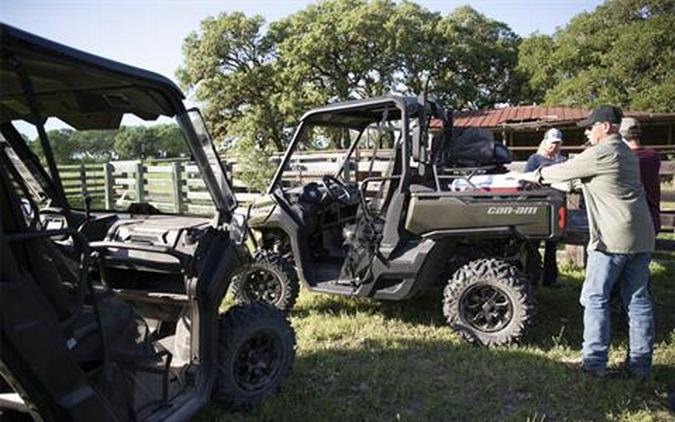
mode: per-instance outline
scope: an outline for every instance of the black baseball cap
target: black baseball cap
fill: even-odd
[[[589,126],[597,122],[607,122],[615,124],[620,124],[623,117],[623,114],[620,108],[614,106],[608,105],[601,105],[591,111],[587,118],[578,122],[576,126],[583,127]]]

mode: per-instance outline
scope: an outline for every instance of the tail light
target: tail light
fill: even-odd
[[[561,207],[559,208],[558,209],[558,228],[562,230],[563,229],[565,228],[566,222],[566,209],[565,207]]]

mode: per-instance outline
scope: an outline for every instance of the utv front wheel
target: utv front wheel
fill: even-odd
[[[219,318],[219,341],[217,378],[213,397],[230,410],[235,411],[248,409],[260,402],[263,398],[276,392],[291,366],[295,356],[295,334],[290,324],[279,310],[266,303],[255,302],[235,305]]]
[[[285,258],[275,253],[259,251],[254,255],[254,260],[233,277],[231,287],[234,300],[239,303],[258,301],[270,303],[279,309],[285,312],[289,311],[294,305],[299,293],[299,282],[295,269]]]
[[[480,259],[469,262],[454,273],[444,291],[443,312],[450,326],[468,341],[488,346],[515,342],[521,338],[532,317],[533,306],[531,300],[529,285],[516,266],[504,261],[493,259]]]

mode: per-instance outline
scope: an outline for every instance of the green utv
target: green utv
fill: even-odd
[[[235,276],[231,288],[237,301],[265,300],[286,311],[292,307],[299,291],[299,278],[309,291],[398,301],[443,288],[442,309],[449,325],[467,340],[484,345],[502,344],[518,340],[533,319],[532,281],[538,277],[540,262],[536,242],[561,236],[565,223],[564,195],[554,190],[495,183],[485,185],[480,181],[508,179],[503,164],[510,161],[510,153],[484,130],[452,128],[452,120],[442,108],[423,99],[389,96],[334,104],[309,111],[303,117],[264,198],[251,205],[248,224],[256,240],[255,262]],[[293,154],[308,146],[326,145],[328,141],[349,146],[345,155],[330,172],[325,166],[298,163]],[[353,177],[354,164],[359,165],[358,180]],[[383,148],[390,148],[391,154],[383,154]],[[384,169],[376,176],[377,167]]]
[[[294,359],[295,335],[283,313],[267,303],[238,304],[222,312],[220,307],[234,270],[249,258],[243,243],[247,229],[233,213],[237,205],[199,111],[184,109],[182,92],[165,77],[69,48],[6,25],[0,27],[0,421],[185,421],[213,398],[232,410],[246,409],[276,391]],[[84,209],[77,209],[66,198],[69,176],[60,174],[54,158],[54,149],[62,146],[45,131],[45,120],[56,118],[78,130],[116,130],[130,114],[144,121],[171,120],[186,142],[195,163],[192,181],[204,185],[217,210],[214,218],[167,214],[145,202],[134,203],[124,210],[98,209],[95,202],[84,200]],[[29,142],[20,130],[27,126],[39,133],[39,141]]]

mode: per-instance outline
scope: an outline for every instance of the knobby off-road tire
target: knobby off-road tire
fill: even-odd
[[[530,287],[527,279],[516,266],[506,261],[494,259],[478,259],[468,263],[456,271],[452,276],[444,290],[443,301],[443,311],[449,325],[464,338],[470,342],[489,346],[515,342],[520,339],[532,319],[534,309]]]
[[[260,301],[269,303],[284,312],[288,312],[294,305],[298,296],[300,287],[297,273],[288,260],[276,253],[261,251],[257,251],[253,257],[253,261],[240,270],[232,279],[231,290],[235,302],[242,303]]]
[[[235,305],[219,317],[219,334],[217,378],[213,394],[214,398],[231,411],[246,410],[257,404],[265,397],[275,393],[291,367],[295,357],[295,332],[283,313],[268,303],[254,302]]]

